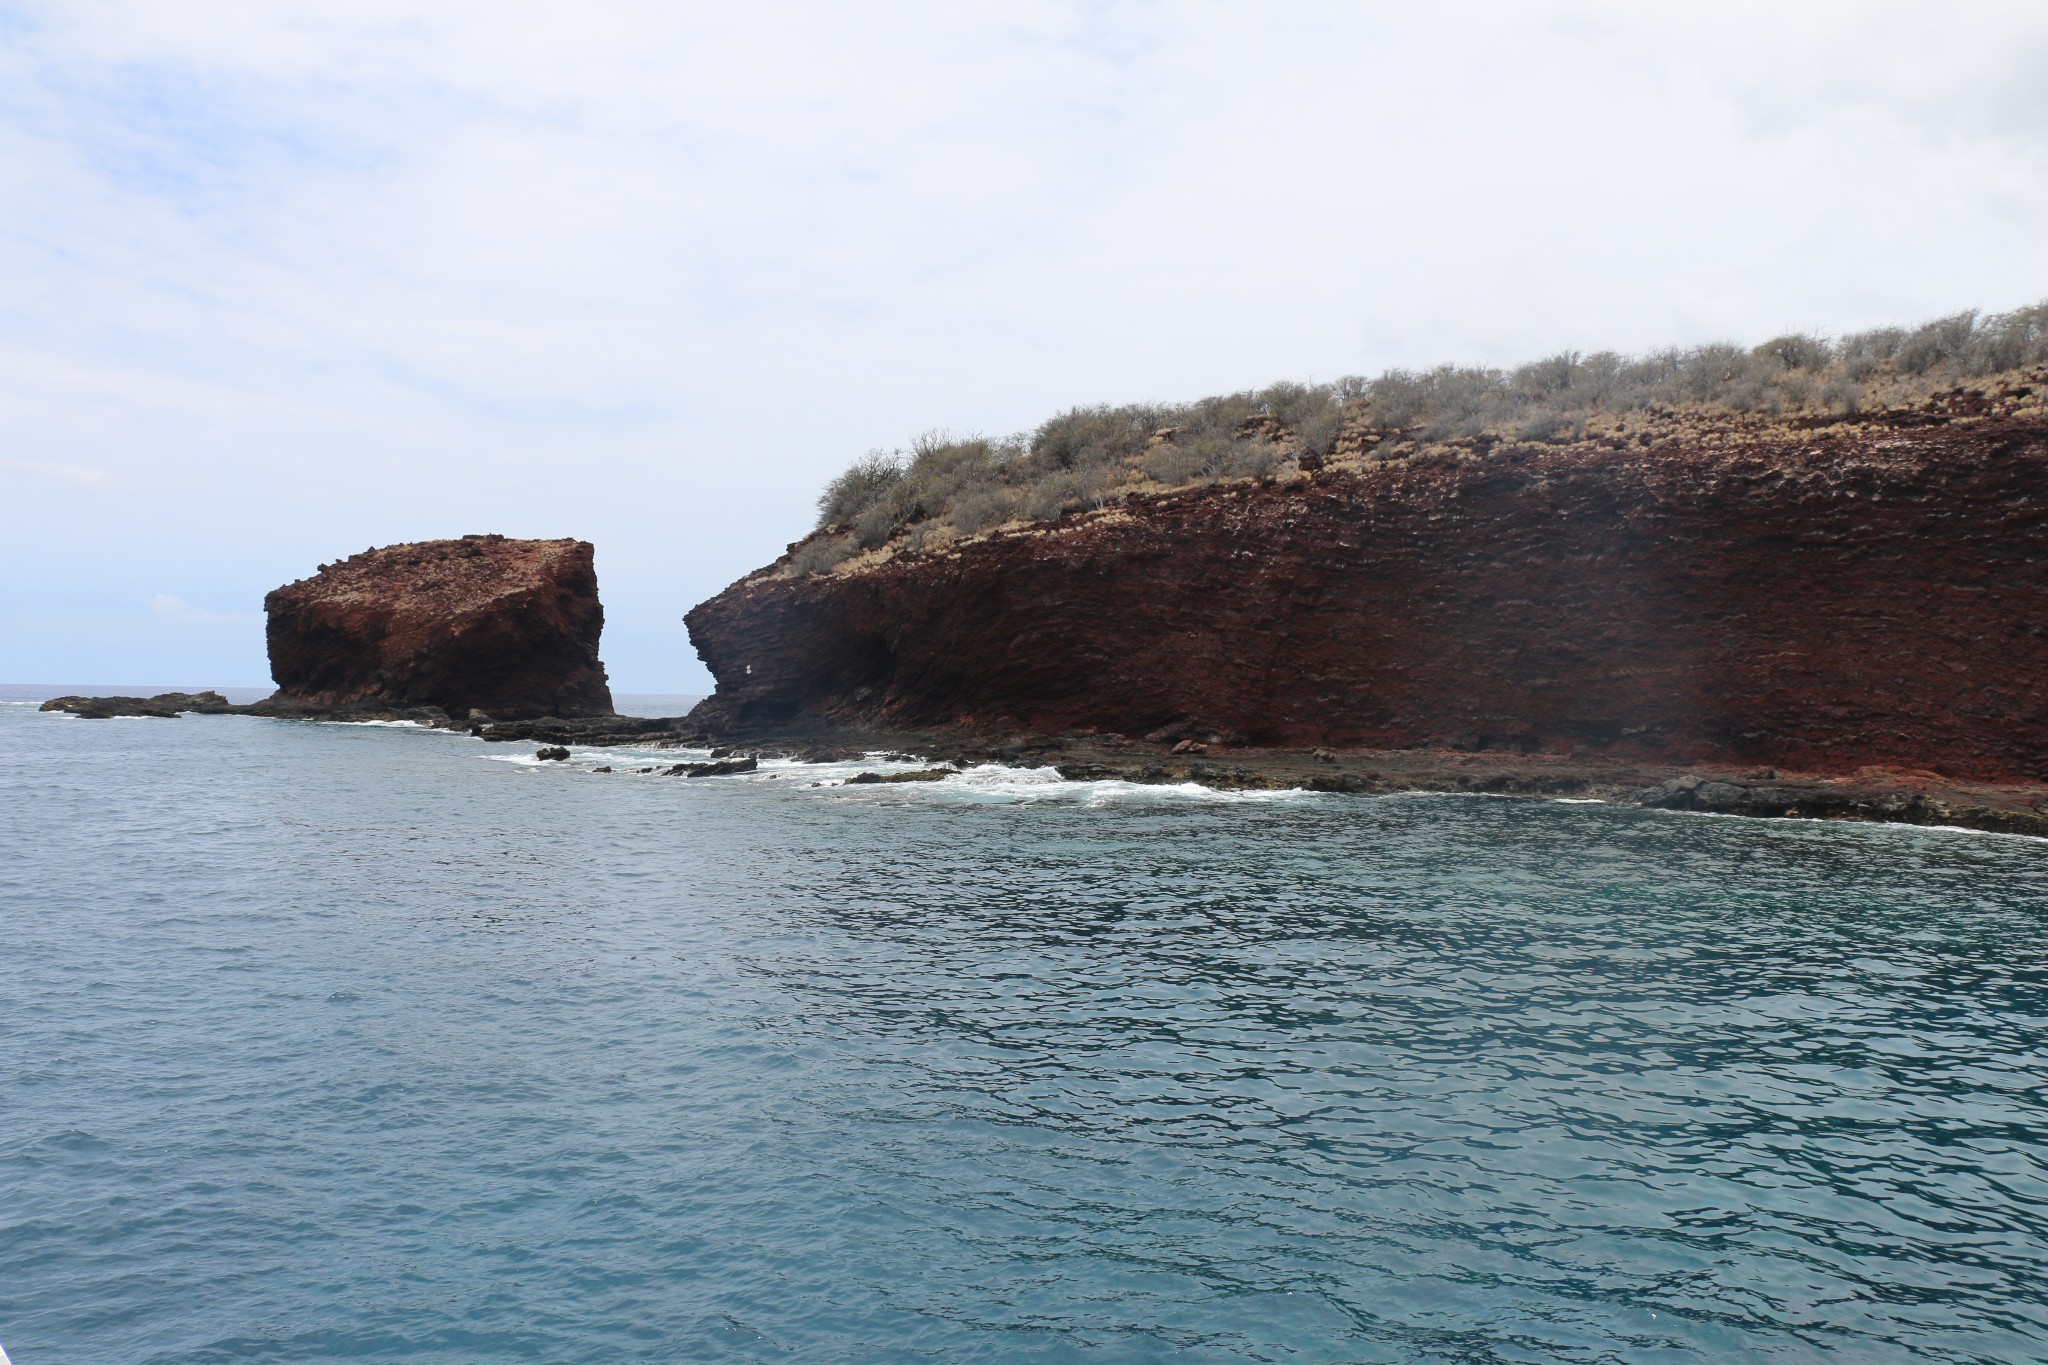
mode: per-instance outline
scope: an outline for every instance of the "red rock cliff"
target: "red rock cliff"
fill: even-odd
[[[493,535],[395,545],[358,554],[266,595],[268,655],[279,690],[269,705],[312,708],[439,707],[458,718],[473,710],[497,717],[612,715],[614,707],[597,649],[603,622],[590,543],[574,540],[514,540]]]
[[[728,730],[789,728],[817,716],[908,729],[958,726],[985,733],[1111,731],[1136,736],[1182,720],[1262,746],[1450,747],[1565,751],[1677,762],[1768,763],[1824,772],[1885,763],[1977,777],[2048,781],[2048,422],[2002,417],[1964,427],[1908,426],[1716,448],[1518,450],[1470,460],[1421,460],[1299,480],[1204,488],[1136,500],[1123,509],[822,576],[758,572],[691,611],[686,623],[719,688],[698,716]]]

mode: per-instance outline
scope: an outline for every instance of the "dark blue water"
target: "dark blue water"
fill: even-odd
[[[0,705],[0,1331],[15,1362],[803,1360],[2026,1361],[2048,1356],[2048,844],[1952,831],[1757,822],[1474,798],[1231,797],[1064,784],[992,771],[930,787],[839,789],[796,767],[749,779],[690,780],[527,764],[455,735],[232,718],[85,722]]]

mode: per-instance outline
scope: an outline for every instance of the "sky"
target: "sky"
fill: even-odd
[[[1076,404],[1171,399],[1391,368],[1857,329],[2048,299],[2048,8],[2016,3],[1364,3],[592,4],[0,1],[0,682],[264,685],[263,593],[367,546],[480,532],[593,540],[607,620],[602,653],[620,692],[708,691],[680,616],[809,530],[820,485],[857,455],[935,429],[1005,435]]]

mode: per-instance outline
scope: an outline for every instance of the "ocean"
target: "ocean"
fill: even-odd
[[[306,1361],[2036,1361],[2048,1356],[2048,843],[1965,831],[1721,818],[1469,796],[1367,797],[1065,783],[1050,772],[987,767],[935,784],[840,787],[857,765],[767,764],[750,776],[692,779],[632,771],[701,754],[579,750],[569,764],[410,725],[321,725],[242,717],[82,721],[0,705],[0,1335],[15,1364]]]

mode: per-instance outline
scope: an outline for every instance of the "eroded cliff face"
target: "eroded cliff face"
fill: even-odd
[[[1451,748],[1601,755],[1634,761],[1782,765],[1820,773],[1883,765],[1988,779],[2048,782],[2048,421],[1998,417],[1963,426],[1906,422],[1797,440],[1619,450],[1521,448],[1474,459],[1421,459],[1305,478],[1191,490],[842,573],[790,577],[771,567],[689,612],[690,635],[719,685],[695,718],[733,734],[798,731],[813,721],[1002,734],[1088,731],[1276,747]]]
[[[262,706],[277,710],[436,707],[459,719],[474,711],[496,717],[611,716],[614,707],[597,649],[603,621],[590,543],[574,540],[516,540],[490,535],[388,546],[358,554],[266,595],[267,639],[277,694]]]

